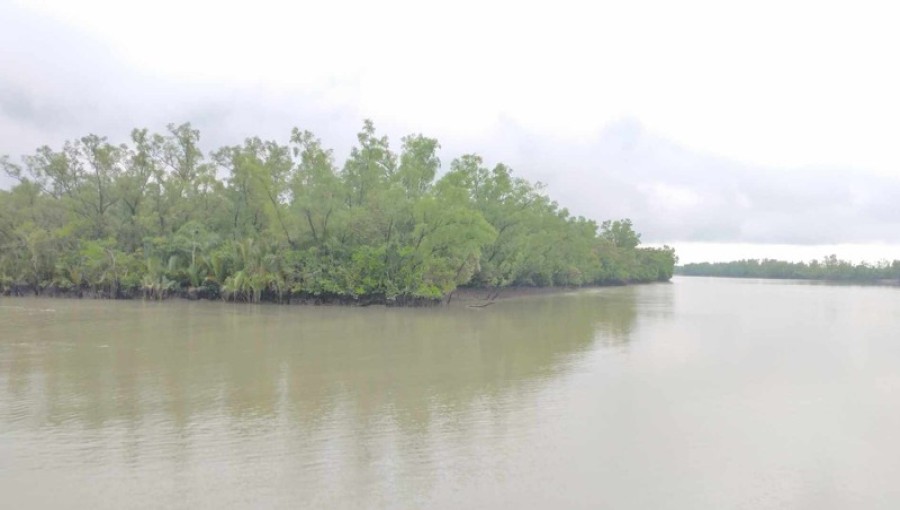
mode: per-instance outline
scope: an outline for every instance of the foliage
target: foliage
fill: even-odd
[[[834,254],[819,260],[807,262],[791,262],[769,259],[754,259],[717,263],[692,263],[677,268],[677,273],[692,276],[706,276],[752,278],[795,279],[802,279],[859,282],[900,281],[900,260],[889,261],[884,260],[875,264],[865,263],[856,264],[838,259]]]
[[[107,297],[143,296],[155,299],[176,295],[222,298],[239,301],[284,301],[295,295],[345,299],[440,299],[459,286],[556,285],[572,286],[669,280],[676,260],[672,248],[642,248],[630,220],[597,222],[573,215],[546,196],[542,186],[517,177],[502,163],[489,168],[473,153],[454,160],[442,176],[438,141],[421,135],[404,136],[398,155],[368,119],[342,166],[311,132],[294,129],[288,144],[256,138],[203,155],[199,133],[188,124],[170,125],[163,135],[135,129],[128,144],[115,145],[94,134],[64,144],[60,151],[44,146],[15,164],[7,157],[0,159],[0,168],[19,181],[10,191],[0,191],[0,289],[24,288],[31,291],[88,292]]]

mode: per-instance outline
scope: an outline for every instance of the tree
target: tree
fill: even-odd
[[[0,191],[0,291],[93,293],[114,298],[139,294],[153,298],[180,295],[250,301],[286,301],[289,297],[394,302],[440,299],[458,286],[559,285],[569,286],[668,280],[676,259],[672,249],[639,248],[640,238],[628,220],[598,223],[570,213],[547,196],[543,186],[518,177],[502,162],[490,167],[475,153],[452,160],[448,173],[436,178],[441,166],[438,141],[419,134],[403,137],[399,156],[391,152],[388,137],[376,135],[373,122],[366,120],[345,163],[338,167],[331,152],[311,132],[294,129],[288,145],[251,136],[243,144],[219,148],[206,159],[200,148],[200,133],[189,124],[169,125],[163,134],[134,129],[128,144],[116,145],[94,134],[64,144],[58,150],[43,146],[17,164],[0,157],[0,168],[19,181],[11,191]],[[850,268],[835,260],[826,260],[817,271],[861,278],[897,270],[891,264]],[[761,264],[770,273],[787,270],[779,264]]]
[[[342,174],[347,187],[347,202],[350,207],[365,205],[370,193],[374,190],[386,184],[395,171],[396,163],[396,156],[390,151],[387,137],[376,137],[374,123],[367,119],[364,123],[363,128],[357,135],[359,145],[353,148],[346,163]]]
[[[601,226],[602,236],[619,248],[632,249],[636,248],[640,243],[640,234],[634,232],[631,220],[628,219],[614,221],[608,220],[603,222]]]
[[[313,245],[325,247],[335,231],[342,226],[346,220],[344,206],[347,193],[335,167],[332,151],[323,149],[320,140],[308,131],[301,131],[295,127],[292,134],[293,152],[294,157],[299,159],[296,170],[290,183],[292,201],[290,207],[294,215],[301,218],[308,227],[308,234]]]

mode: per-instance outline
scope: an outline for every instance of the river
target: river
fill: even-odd
[[[811,508],[898,508],[900,494],[900,289],[753,280],[675,278],[671,284],[610,288],[500,300],[482,309],[459,303],[432,309],[313,307],[175,301],[161,302],[0,298],[0,508],[518,508]]]

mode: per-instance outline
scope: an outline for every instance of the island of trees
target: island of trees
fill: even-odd
[[[689,276],[702,276],[752,278],[796,279],[895,284],[900,283],[900,260],[888,261],[884,260],[875,264],[865,263],[855,264],[851,262],[839,259],[833,254],[820,261],[815,260],[808,262],[791,262],[769,259],[758,260],[753,259],[716,263],[692,263],[677,267],[676,273]]]
[[[507,286],[582,286],[670,280],[676,260],[673,248],[639,248],[640,238],[628,220],[597,222],[573,215],[546,196],[542,186],[517,177],[503,164],[488,168],[479,156],[471,154],[456,158],[439,178],[438,141],[419,135],[405,136],[397,153],[367,120],[342,166],[311,132],[294,129],[287,144],[255,138],[205,154],[199,149],[200,135],[190,124],[170,125],[162,135],[134,129],[129,143],[118,145],[94,134],[66,143],[58,150],[45,146],[15,163],[8,156],[0,159],[3,170],[18,181],[12,189],[0,192],[0,289],[3,293],[157,299],[172,296],[242,301],[416,304],[439,302],[460,286],[501,288]]]

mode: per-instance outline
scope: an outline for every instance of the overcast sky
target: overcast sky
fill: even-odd
[[[573,212],[597,219],[631,217],[647,242],[683,245],[683,261],[765,255],[802,258],[833,245],[849,245],[848,258],[900,257],[900,76],[895,61],[900,35],[889,3],[848,2],[841,9],[818,2],[747,2],[726,7],[725,2],[578,2],[395,1],[237,2],[54,0],[22,2],[0,0],[0,153],[16,158],[41,146],[95,132],[123,142],[133,126],[161,130],[166,123],[190,121],[200,129],[207,150],[254,135],[286,141],[292,126],[313,130],[341,155],[348,152],[363,118],[370,118],[399,145],[399,136],[418,131],[441,140],[444,165],[463,152],[479,152],[491,164],[504,161],[525,177],[547,183],[550,195]]]

